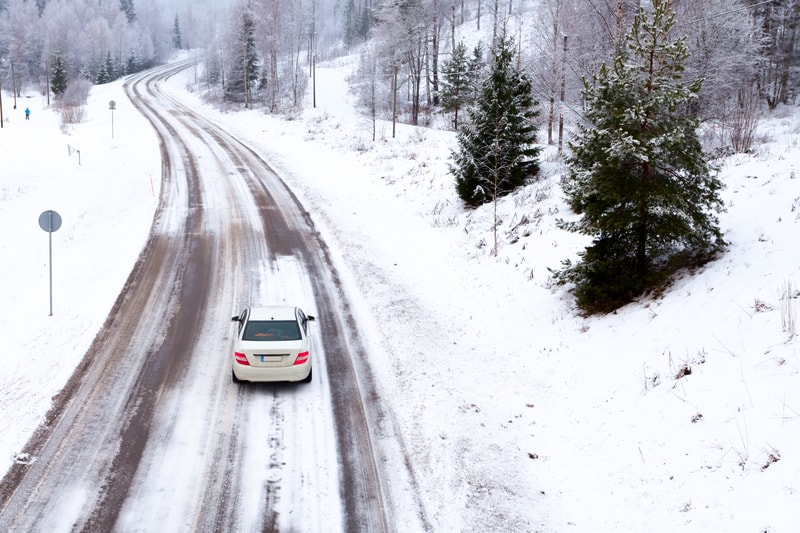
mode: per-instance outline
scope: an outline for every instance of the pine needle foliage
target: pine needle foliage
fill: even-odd
[[[675,19],[665,0],[654,0],[651,14],[640,8],[624,44],[617,50],[612,66],[602,65],[590,83],[584,81],[585,123],[580,125],[577,137],[570,145],[571,155],[567,158],[568,174],[564,189],[571,207],[582,216],[576,221],[559,223],[563,229],[594,237],[576,264],[566,261],[554,278],[560,283],[574,283],[578,307],[589,313],[609,312],[645,293],[660,290],[679,269],[698,266],[713,258],[724,246],[716,215],[723,207],[719,194],[721,184],[705,161],[697,134],[698,119],[691,115],[689,103],[697,97],[702,80],[687,83],[681,78],[684,65],[689,55],[683,38],[672,38],[670,34]]]
[[[230,70],[225,88],[225,98],[231,102],[244,103],[247,108],[253,107],[253,89],[258,80],[259,68],[255,37],[255,17],[248,4],[242,13],[238,37],[235,50],[235,60]]]
[[[454,48],[450,58],[443,62],[441,81],[441,106],[443,111],[454,113],[453,122],[454,129],[458,130],[460,124],[459,113],[472,105],[480,94],[482,75],[484,68],[482,43],[480,42],[474,48],[470,56],[465,45],[462,40]]]
[[[469,64],[466,47],[462,41],[456,45],[449,60],[444,61],[442,67],[441,92],[441,106],[443,110],[454,114],[453,122],[454,128],[458,129],[458,122],[459,112],[466,107],[470,100],[470,77]]]
[[[68,85],[67,70],[67,66],[64,59],[64,55],[61,51],[57,51],[53,56],[51,68],[51,75],[50,88],[57,99],[66,91]]]
[[[532,95],[530,78],[514,64],[515,50],[513,40],[502,35],[497,41],[492,51],[492,58],[488,77],[483,80],[475,106],[468,110],[470,123],[461,127],[457,135],[458,149],[452,152],[453,162],[450,166],[451,173],[455,176],[458,196],[468,205],[474,207],[490,202],[513,191],[533,178],[539,171],[538,155],[541,149],[535,145],[536,139],[534,120],[538,115],[537,104]]]
[[[131,24],[136,21],[136,13],[134,4],[134,0],[120,0],[120,10],[124,13],[129,24]]]

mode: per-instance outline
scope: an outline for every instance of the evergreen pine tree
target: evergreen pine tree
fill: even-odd
[[[53,57],[52,61],[50,87],[53,93],[57,98],[62,95],[68,86],[67,73],[67,67],[61,52],[56,52]]]
[[[107,54],[106,63],[106,67],[110,77],[112,81],[120,77],[121,66],[117,62],[112,56],[110,50]]]
[[[531,91],[531,82],[528,76],[514,66],[514,41],[503,36],[497,39],[489,75],[483,82],[475,106],[469,109],[470,125],[462,127],[457,135],[459,149],[452,153],[454,161],[450,168],[456,179],[456,186],[459,197],[472,207],[495,200],[527,182],[537,174],[539,169],[538,156],[540,148],[535,146],[536,136],[533,121],[538,114]]]
[[[714,213],[722,209],[719,180],[712,176],[703,156],[697,133],[698,120],[690,115],[688,103],[698,95],[702,79],[687,85],[680,77],[688,54],[683,38],[671,39],[669,33],[675,21],[665,0],[654,0],[651,19],[642,8],[636,15],[624,48],[618,49],[612,66],[602,65],[591,83],[584,82],[585,124],[579,125],[579,136],[570,144],[572,155],[568,158],[569,178],[564,188],[571,206],[582,216],[578,221],[560,224],[563,228],[595,238],[576,265],[567,262],[556,278],[560,283],[574,282],[578,306],[589,312],[611,311],[650,289],[660,287],[676,269],[705,262],[724,246]]]
[[[362,8],[360,11],[360,17],[358,23],[358,35],[362,40],[366,40],[369,36],[371,31],[374,24],[373,14],[373,10],[370,8]]]
[[[177,49],[182,49],[181,34],[181,30],[178,15],[176,14],[174,22],[173,31],[173,47]]]
[[[95,83],[99,85],[111,82],[116,78],[116,70],[114,62],[110,52],[108,52],[106,60],[100,67],[98,71],[97,75],[95,79]]]
[[[100,66],[95,77],[94,82],[95,84],[99,85],[107,83],[111,81],[111,77],[108,72],[107,65],[104,61]]]
[[[133,0],[120,0],[120,10],[124,13],[129,24],[133,23],[136,19],[136,14]]]
[[[346,0],[344,3],[343,16],[344,20],[343,29],[344,32],[343,39],[344,46],[348,48],[356,43],[357,39],[357,35],[358,13],[355,5],[354,0]]]
[[[259,69],[255,43],[255,23],[251,12],[248,8],[242,15],[242,24],[235,52],[235,58],[225,86],[225,93],[226,99],[236,102],[242,102],[249,108],[252,104],[252,88],[257,82],[259,78]]]
[[[484,44],[480,40],[473,49],[472,54],[468,61],[469,85],[469,93],[468,100],[473,103],[480,93],[482,80],[486,69],[486,62],[484,56]]]
[[[222,77],[222,64],[220,54],[206,50],[206,58],[205,62],[206,66],[205,73],[206,71],[206,81],[211,85],[215,85],[221,81]]]
[[[79,78],[93,83],[94,78],[88,65],[84,65],[79,69],[78,76]]]
[[[466,47],[462,41],[456,45],[449,60],[444,61],[442,67],[441,96],[441,105],[443,110],[454,114],[453,122],[454,128],[458,129],[459,124],[458,119],[460,110],[464,109],[470,101],[473,94],[471,88],[470,66]]]
[[[136,55],[136,52],[134,48],[131,48],[130,51],[125,68],[126,74],[131,74],[137,72],[139,69],[139,61]]]

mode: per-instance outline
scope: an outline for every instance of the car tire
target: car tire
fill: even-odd
[[[301,381],[304,383],[309,383],[312,381],[313,373],[313,366],[312,369],[310,369],[308,376]]]
[[[242,383],[242,380],[241,380],[236,376],[234,371],[232,370],[231,374],[232,382],[232,383],[237,384]]]

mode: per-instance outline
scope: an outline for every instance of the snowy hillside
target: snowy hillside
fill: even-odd
[[[796,319],[800,304],[800,179],[800,111],[787,108],[763,121],[758,152],[719,161],[727,209],[720,221],[730,248],[722,258],[680,278],[662,297],[644,299],[607,316],[580,317],[566,288],[551,285],[548,269],[577,254],[587,242],[555,228],[558,217],[572,217],[558,185],[563,168],[547,146],[542,180],[500,201],[499,256],[494,258],[492,206],[466,212],[457,199],[447,167],[453,132],[401,126],[392,140],[390,124],[379,124],[380,139],[372,144],[370,125],[355,113],[345,80],[352,65],[341,62],[317,67],[317,106],[289,119],[255,111],[223,114],[208,108],[204,111],[265,154],[303,201],[335,255],[370,348],[369,367],[379,383],[385,420],[402,435],[402,443],[381,438],[383,428],[372,428],[379,447],[388,458],[401,449],[408,455],[433,531],[796,531],[800,520],[798,494],[800,475],[800,363]],[[30,123],[16,110],[0,133],[0,221],[6,229],[0,242],[1,327],[6,344],[0,359],[0,426],[7,428],[0,441],[3,470],[14,460],[31,460],[17,454],[101,326],[144,241],[158,191],[158,150],[152,133],[124,99],[119,84],[94,88],[84,122],[60,133],[54,112],[33,98]],[[47,236],[35,223],[44,209],[63,210],[64,227],[54,234],[56,312],[47,314]],[[192,73],[173,79],[173,94],[203,105],[187,88]],[[118,101],[115,138],[110,139],[109,99]],[[80,168],[66,144],[82,148]]]

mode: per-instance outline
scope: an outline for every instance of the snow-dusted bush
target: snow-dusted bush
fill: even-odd
[[[62,127],[68,124],[77,124],[83,121],[85,114],[83,106],[60,106],[60,115]]]
[[[72,80],[63,93],[59,101],[59,105],[62,107],[76,107],[86,105],[92,83],[87,80],[80,78]]]

